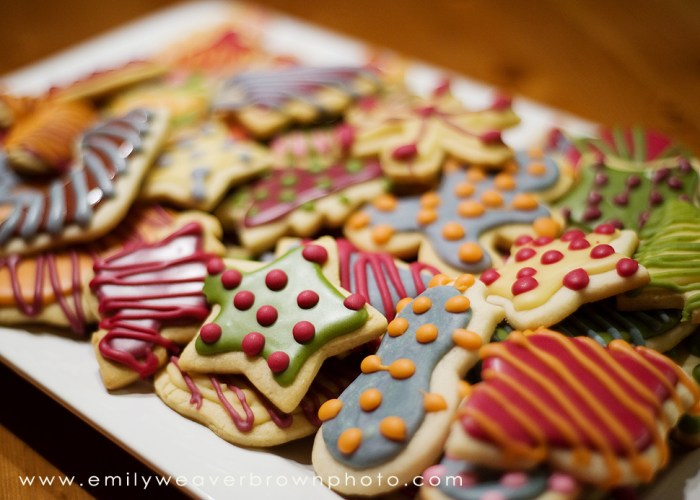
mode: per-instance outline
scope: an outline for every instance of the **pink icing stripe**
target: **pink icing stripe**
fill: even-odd
[[[210,377],[210,380],[216,392],[219,399],[237,428],[242,432],[248,432],[253,428],[254,418],[253,412],[248,405],[243,391],[237,387],[230,385],[227,386],[237,397],[245,413],[245,420],[240,416],[223,394],[223,392],[219,383],[214,377]]]
[[[170,360],[178,370],[183,378],[190,392],[191,396],[189,403],[196,406],[197,410],[201,408],[203,401],[202,394],[197,387],[190,376],[180,368],[177,356],[171,356]]]

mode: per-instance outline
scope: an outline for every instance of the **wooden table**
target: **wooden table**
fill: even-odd
[[[662,131],[680,140],[700,154],[700,3],[683,0],[599,0],[584,2],[560,0],[521,1],[489,0],[338,0],[260,0],[263,4],[364,40],[427,61],[601,123],[628,125],[639,124]],[[83,498],[93,494],[102,497],[115,495],[114,491],[55,486],[28,489],[19,485],[18,474],[122,474],[130,472],[149,473],[145,467],[7,369],[0,366],[3,394],[0,413],[0,498],[39,497]],[[173,3],[167,0],[121,0],[117,2],[96,2],[35,0],[31,2],[7,2],[0,17],[0,74],[10,71],[146,13]],[[173,488],[159,494],[178,495]]]

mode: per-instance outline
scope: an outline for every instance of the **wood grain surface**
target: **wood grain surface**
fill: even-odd
[[[585,1],[565,0],[512,1],[501,0],[262,0],[258,3],[454,71],[600,123],[627,125],[643,125],[669,134],[700,153],[700,2],[689,0],[593,0]],[[22,489],[16,477],[20,474],[90,474],[96,460],[80,460],[83,447],[100,456],[118,457],[110,463],[113,474],[126,473],[141,465],[4,367],[2,371],[3,386],[14,392],[0,403],[0,498],[83,498],[93,495],[108,497],[115,492],[64,488]],[[11,71],[118,25],[173,3],[167,0],[121,0],[114,2],[75,0],[4,1],[0,23],[0,74]],[[60,438],[68,433],[77,437],[78,446]],[[170,489],[157,496],[178,494]]]

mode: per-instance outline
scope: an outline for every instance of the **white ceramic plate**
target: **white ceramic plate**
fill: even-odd
[[[339,498],[316,480],[310,465],[310,439],[263,451],[236,447],[218,438],[206,428],[182,417],[165,406],[146,385],[117,394],[109,394],[101,383],[90,343],[49,333],[40,333],[0,327],[0,359],[20,373],[41,389],[160,473],[181,485],[191,495],[207,498],[272,498],[276,495],[286,499]],[[209,1],[180,5],[143,19],[4,77],[0,82],[18,93],[37,93],[54,84],[67,83],[84,74],[154,53],[188,33],[218,24],[230,14],[231,3]],[[362,63],[366,52],[362,44],[296,20],[284,17],[274,17],[266,22],[265,45],[270,51],[295,55],[307,62],[317,64]],[[520,98],[514,102],[524,124],[506,134],[506,141],[514,147],[525,146],[555,125],[577,133],[590,132],[592,125],[569,115]],[[659,480],[648,493],[648,498],[700,498],[699,452],[686,456]],[[486,104],[493,89],[465,78],[456,78],[453,84],[454,92],[469,104]],[[444,73],[433,67],[417,63],[409,71],[408,80],[417,91],[428,92]]]

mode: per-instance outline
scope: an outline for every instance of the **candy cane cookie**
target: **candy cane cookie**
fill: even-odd
[[[387,492],[410,483],[439,458],[459,401],[462,378],[477,361],[479,348],[489,340],[497,324],[503,318],[503,310],[485,302],[485,286],[471,275],[463,275],[452,281],[444,275],[437,275],[427,290],[414,299],[403,299],[399,304],[399,313],[391,322],[376,354],[366,357],[361,364],[362,374],[336,399],[325,402],[318,414],[324,422],[315,440],[312,458],[315,470],[324,482],[342,494],[373,495]],[[370,485],[361,480],[365,475],[373,478]],[[392,477],[389,481],[377,479],[380,474],[385,478]]]

